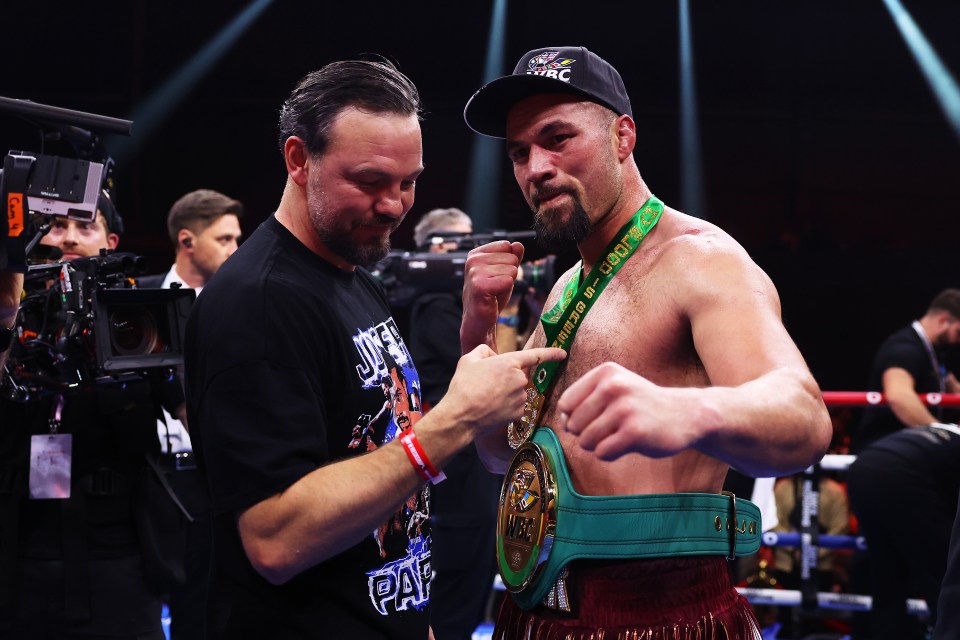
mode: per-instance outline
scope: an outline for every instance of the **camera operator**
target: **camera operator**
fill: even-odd
[[[418,296],[411,309],[410,346],[417,362],[422,384],[423,400],[429,405],[435,404],[444,394],[461,355],[458,336],[462,312],[460,291],[448,291],[424,293]],[[431,253],[446,253],[457,249],[456,242],[444,241],[443,234],[472,234],[472,219],[458,208],[432,209],[423,216],[414,229],[414,239],[418,251],[427,251]]]
[[[104,384],[77,390],[36,394],[23,403],[0,397],[0,631],[0,639],[36,639],[84,636],[102,638],[140,638],[163,640],[160,599],[155,580],[161,576],[163,558],[154,545],[158,538],[153,517],[157,504],[148,500],[152,477],[151,460],[157,456],[156,417],[161,401],[175,413],[182,413],[183,396],[174,386],[138,379],[119,384]],[[123,229],[122,220],[106,192],[98,199],[96,220],[89,222],[55,218],[41,244],[59,248],[65,260],[98,255],[101,249],[115,249]],[[9,295],[2,300],[7,309]]]
[[[445,466],[447,481],[432,488],[433,521],[432,568],[435,576],[431,586],[430,621],[437,638],[468,639],[484,617],[496,569],[492,550],[495,540],[496,510],[500,478],[485,470],[473,446],[459,450]],[[433,405],[443,397],[461,356],[459,330],[463,310],[460,290],[422,293],[413,303],[410,318],[410,349],[420,373],[425,408]],[[443,241],[443,234],[472,234],[472,222],[467,214],[457,208],[434,209],[425,214],[415,227],[414,236],[418,251],[445,253],[458,250],[457,242]]]
[[[449,480],[434,487],[432,497],[434,542],[432,564],[435,575],[431,588],[431,624],[438,639],[467,640],[484,619],[496,570],[495,557],[489,552],[495,545],[496,513],[501,477],[490,473],[482,464],[474,447],[468,447],[459,451],[448,463],[444,471]],[[420,372],[425,408],[443,398],[461,355],[459,334],[463,311],[461,290],[452,288],[448,291],[430,291],[420,294],[413,303],[410,315],[410,348]],[[458,208],[433,209],[423,216],[414,229],[414,238],[418,252],[447,253],[467,250],[460,246],[463,237],[473,233],[472,219]],[[516,292],[501,312],[498,322],[497,344],[499,353],[518,350],[521,309],[525,297]]]
[[[187,542],[184,560],[185,578],[184,583],[172,585],[167,597],[171,617],[170,632],[172,640],[203,639],[212,549],[212,517],[206,486],[193,458],[193,450],[188,431],[183,422],[164,411],[162,419],[158,419],[158,432],[164,465],[169,482],[195,519],[187,528]],[[208,189],[199,189],[183,195],[172,205],[167,218],[167,230],[175,251],[175,262],[167,272],[138,279],[139,286],[166,288],[178,285],[195,289],[198,296],[207,282],[225,261],[236,251],[241,233],[239,218],[243,212],[242,203],[222,193]]]
[[[79,258],[99,255],[100,249],[114,250],[119,244],[119,235],[123,230],[122,221],[106,191],[103,191],[98,200],[97,218],[92,221],[80,221],[59,217],[52,219],[50,231],[40,240],[40,244],[55,247],[62,251],[62,260],[67,261]]]

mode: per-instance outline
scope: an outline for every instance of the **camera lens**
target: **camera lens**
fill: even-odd
[[[110,339],[115,353],[119,355],[140,355],[153,353],[158,350],[159,340],[156,322],[152,317],[136,310],[117,310],[110,314]]]

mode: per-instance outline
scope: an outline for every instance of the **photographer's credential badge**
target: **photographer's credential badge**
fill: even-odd
[[[72,434],[61,434],[52,433],[32,436],[31,441],[29,480],[29,499],[69,499],[71,494],[71,482]]]

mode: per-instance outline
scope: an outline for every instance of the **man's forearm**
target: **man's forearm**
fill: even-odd
[[[782,476],[802,469],[816,461],[825,453],[831,434],[831,423],[816,384],[808,373],[787,367],[770,372],[759,379],[734,388],[708,388],[701,391],[707,396],[716,395],[717,399],[711,403],[723,424],[699,448],[706,453],[723,460],[743,472],[754,477]]]
[[[271,583],[280,584],[356,544],[388,520],[401,506],[407,498],[419,490],[422,482],[407,459],[400,442],[396,440],[368,454],[330,464],[313,471],[284,491],[250,508],[240,516],[239,527],[245,550],[252,564]]]
[[[926,425],[938,421],[933,415],[924,405],[914,393],[903,397],[887,397],[890,408],[899,420],[907,427],[912,427]]]
[[[286,490],[248,509],[240,518],[240,531],[248,557],[262,575],[275,584],[281,584],[305,570],[351,547],[389,520],[407,499],[419,490],[423,482],[407,456],[402,443],[397,439],[369,453],[323,466],[303,477]],[[436,467],[440,468],[473,438],[455,412],[451,415],[442,402],[417,422],[414,431],[427,456]]]
[[[247,554],[256,569],[271,582],[279,584],[356,543],[385,522],[407,498],[414,494],[431,473],[435,474],[459,451],[481,435],[518,417],[522,412],[525,397],[526,371],[542,362],[559,362],[567,355],[560,349],[532,349],[497,355],[487,348],[479,347],[461,357],[445,397],[415,424],[414,431],[419,446],[409,455],[402,441],[391,441],[370,453],[315,469],[282,492],[256,504],[240,516],[240,531]]]
[[[473,318],[468,319],[465,314],[460,333],[461,341],[461,351],[464,355],[480,345],[485,345],[497,352],[496,324],[483,322]]]

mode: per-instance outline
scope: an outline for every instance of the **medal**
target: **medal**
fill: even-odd
[[[533,383],[529,383],[525,389],[526,397],[523,415],[517,420],[509,424],[507,430],[507,440],[510,447],[515,450],[530,439],[538,422],[540,411],[544,401],[544,397]]]
[[[582,261],[577,272],[566,284],[558,301],[553,308],[543,313],[540,319],[545,338],[544,346],[557,347],[569,352],[571,343],[583,319],[599,295],[627,260],[636,250],[649,231],[656,225],[663,211],[663,203],[651,195],[647,201],[621,229],[609,243],[601,260],[592,267],[589,274],[583,275]],[[526,399],[522,416],[508,425],[507,432],[508,445],[513,449],[517,449],[531,438],[538,425],[545,396],[561,363],[551,361],[539,364],[526,387]]]

